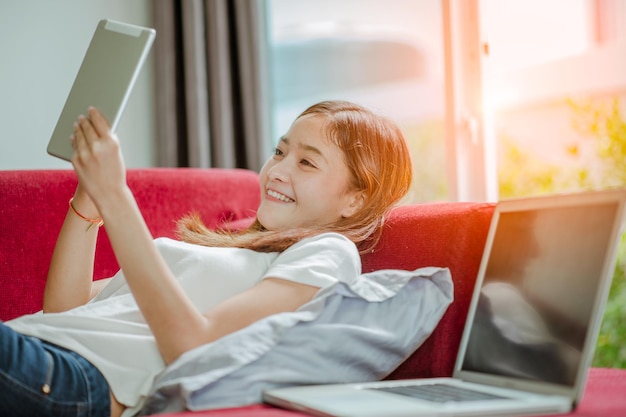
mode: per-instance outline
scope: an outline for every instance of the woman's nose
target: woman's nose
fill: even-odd
[[[282,160],[277,162],[269,169],[268,173],[269,179],[284,182],[288,180],[289,176],[289,172],[288,161]]]

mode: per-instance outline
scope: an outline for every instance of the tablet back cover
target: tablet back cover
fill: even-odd
[[[73,132],[73,124],[81,114],[86,114],[88,106],[93,106],[99,109],[110,123],[111,130],[115,131],[120,118],[133,86],[153,42],[155,35],[154,29],[104,19],[99,22],[62,111],[47,148],[48,154],[70,161],[73,153],[70,138]]]

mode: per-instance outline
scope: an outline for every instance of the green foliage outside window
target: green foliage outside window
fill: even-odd
[[[621,115],[619,101],[615,99],[607,103],[603,103],[591,100],[584,102],[568,100],[567,104],[573,113],[572,123],[574,129],[582,135],[585,141],[590,141],[594,144],[596,165],[582,159],[579,145],[569,145],[565,150],[572,163],[568,166],[559,166],[544,162],[533,155],[519,148],[511,138],[500,137],[499,142],[502,149],[500,166],[498,174],[500,198],[542,194],[556,192],[626,186],[626,122]],[[626,368],[626,233],[622,238],[610,294],[598,340],[593,366]]]

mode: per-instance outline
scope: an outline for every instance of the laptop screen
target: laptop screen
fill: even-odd
[[[619,204],[614,202],[570,207],[549,207],[538,209],[500,213],[480,291],[480,296],[469,336],[462,366],[464,370],[574,386],[589,325],[592,319],[594,301],[600,288],[600,282]]]

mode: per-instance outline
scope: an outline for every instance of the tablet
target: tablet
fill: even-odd
[[[70,137],[73,133],[73,124],[81,114],[86,115],[89,105],[99,109],[111,125],[111,130],[115,131],[133,86],[154,40],[156,33],[154,29],[137,26],[111,20],[105,19],[99,22],[88,48],[49,142],[47,152],[52,155],[70,162],[73,152]]]

